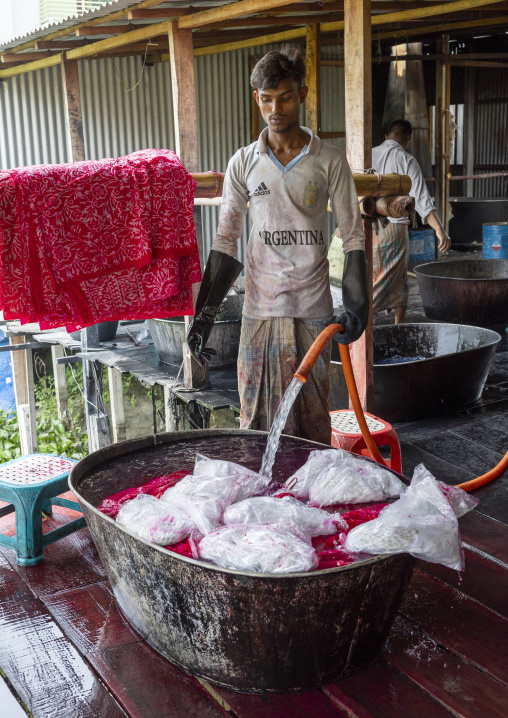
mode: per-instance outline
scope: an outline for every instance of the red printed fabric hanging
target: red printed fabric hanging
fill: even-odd
[[[5,318],[40,323],[42,329],[65,325],[84,326],[107,320],[159,318],[192,313],[192,284],[199,281],[201,276],[193,213],[195,183],[174,152],[167,150],[146,150],[116,159],[30,167],[9,170],[0,174],[0,239],[2,243],[1,282],[1,300]]]

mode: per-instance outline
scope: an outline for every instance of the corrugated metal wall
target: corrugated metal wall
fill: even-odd
[[[174,148],[174,139],[170,69],[169,63],[159,63],[143,67],[142,57],[79,62],[86,155],[89,159],[120,156],[144,148]],[[16,77],[0,83],[0,168],[46,163],[60,163],[68,161],[65,134],[65,119],[60,68],[56,67]],[[228,160],[238,148],[251,143],[251,92],[249,84],[252,57],[261,57],[270,47],[259,47],[246,50],[197,58],[195,62],[196,76],[200,169],[225,171]],[[324,131],[345,131],[343,67],[322,68],[322,123]],[[218,221],[219,208],[207,207],[203,209],[203,233],[205,257],[208,253]],[[326,49],[326,59],[341,57],[342,47]],[[243,262],[247,235],[247,219],[238,258]],[[345,147],[343,138],[329,141],[340,147]]]
[[[508,69],[486,68],[476,72],[475,103],[475,153],[474,157],[475,173],[490,172],[508,169]],[[508,180],[502,177],[483,180],[475,180],[474,185],[474,197],[506,197],[508,189]]]

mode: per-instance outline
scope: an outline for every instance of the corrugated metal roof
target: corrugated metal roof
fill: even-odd
[[[16,37],[0,45],[0,53],[13,49],[19,45],[38,40],[51,33],[68,28],[70,34],[72,31],[72,27],[78,24],[94,19],[100,18],[115,12],[133,7],[139,4],[139,0],[136,3],[131,0],[113,0],[101,7],[86,12],[80,15],[73,15],[62,21],[47,24],[25,35]],[[200,7],[204,6],[209,7],[222,5],[227,3],[220,0],[195,0],[191,3],[186,0],[174,0],[171,2],[162,2],[155,8],[160,9],[191,7]],[[136,20],[136,25],[141,24],[153,24],[157,20]],[[95,37],[100,40],[100,35]]]

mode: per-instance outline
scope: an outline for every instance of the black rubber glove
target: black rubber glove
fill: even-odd
[[[345,258],[342,285],[342,295],[345,312],[333,318],[331,323],[338,323],[344,326],[344,332],[335,334],[333,339],[340,344],[350,344],[358,340],[366,328],[368,320],[369,308],[368,268],[364,250],[353,250],[345,254]]]
[[[205,362],[209,362],[211,357],[216,354],[215,350],[206,346],[221,304],[244,267],[238,260],[224,253],[215,250],[211,250],[207,263],[196,303],[195,314],[187,333],[187,343],[192,354],[198,363],[203,367]]]

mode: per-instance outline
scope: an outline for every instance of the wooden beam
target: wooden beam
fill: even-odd
[[[42,69],[60,64],[62,60],[62,53],[58,53],[44,59],[34,61],[22,64],[12,68],[0,69],[0,78],[4,79],[29,72]]]
[[[285,42],[305,37],[306,33],[305,27],[273,34],[265,35],[259,37],[246,40],[215,45],[199,48],[194,51],[194,56],[197,57],[227,52],[239,49],[254,47],[275,42]]]
[[[35,42],[34,47],[38,50],[55,50],[70,49],[83,46],[91,42],[85,39],[79,40],[71,38],[67,40],[53,41],[45,41],[43,40]]]
[[[403,28],[396,30],[392,30],[377,34],[375,39],[396,39],[415,36],[421,36],[471,28],[482,28],[495,27],[499,25],[508,25],[508,15],[495,18],[488,18],[452,23],[436,24],[415,28]],[[283,32],[266,34],[259,37],[232,43],[223,43],[200,48],[195,51],[195,56],[204,56],[222,53],[245,48],[256,47],[260,45],[290,41],[305,37],[305,28],[299,28]],[[321,35],[342,30],[344,22],[338,23],[321,23]],[[344,39],[338,38],[333,44],[342,44]],[[385,18],[390,17],[385,14]]]
[[[306,126],[310,128],[314,133],[319,135],[321,130],[321,97],[320,74],[320,29],[319,24],[313,23],[306,26],[306,83],[309,89],[305,105],[305,118]]]
[[[211,23],[251,14],[256,13],[261,13],[272,8],[281,6],[280,0],[240,0],[240,1],[221,6],[216,7],[203,11],[188,15],[178,20],[178,26],[183,29],[189,29],[203,27]]]
[[[504,69],[508,68],[508,63],[504,62],[483,61],[471,61],[463,60],[465,61],[451,59],[446,61],[447,66],[451,66],[477,68],[497,68]]]
[[[129,10],[127,16],[129,20],[133,20],[148,19],[152,20],[159,19],[171,19],[184,16],[192,12],[190,9],[184,8],[158,8],[154,9],[139,9]]]
[[[242,27],[268,27],[280,25],[305,25],[313,21],[318,23],[331,21],[338,19],[336,14],[308,13],[299,15],[288,15],[256,17],[249,16],[244,18],[222,21],[208,25],[208,29],[216,29]]]
[[[47,52],[28,52],[26,53],[6,53],[1,56],[1,60],[2,64],[16,62],[28,62],[47,58],[51,56],[51,54]]]
[[[396,30],[392,30],[377,34],[375,39],[403,39],[416,36],[422,37],[431,34],[440,34],[454,31],[455,30],[495,27],[499,25],[508,25],[508,15],[496,18],[472,20],[459,22],[446,23],[429,25],[424,27],[404,28]]]
[[[99,53],[108,51],[140,41],[158,37],[167,33],[170,23],[167,21],[152,25],[147,25],[131,32],[124,33],[120,35],[95,42],[81,48],[77,48],[67,52],[67,59],[81,59],[92,56]]]
[[[75,30],[75,36],[80,37],[85,37],[91,35],[115,35],[133,31],[140,28],[138,26],[127,24],[121,25],[104,25],[98,26],[80,27]]]
[[[67,27],[44,35],[40,40],[55,40],[66,36],[73,32],[81,27],[100,25],[120,19],[127,16],[129,10],[147,8],[155,6],[161,3],[161,0],[144,0],[136,5],[113,12],[101,17],[74,25],[71,28]],[[10,50],[19,51],[33,47],[38,40],[30,40]]]
[[[346,151],[349,164],[353,170],[363,170],[371,167],[372,159],[372,92],[371,67],[371,0],[345,0],[344,56],[355,60],[344,65],[346,119]],[[374,394],[373,389],[373,325],[372,302],[372,222],[365,219],[364,224],[366,244],[365,248],[369,270],[370,311],[367,328],[361,338],[350,346],[354,372],[361,402],[364,411],[372,411]]]
[[[414,9],[391,13],[386,13],[372,16],[370,20],[371,26],[377,26],[397,22],[404,22],[420,18],[456,12],[486,5],[499,3],[505,0],[457,0],[455,1],[442,4],[429,6],[425,3],[421,4],[418,8]],[[328,32],[344,30],[344,22],[323,23],[321,28],[322,32]]]
[[[62,64],[62,74],[64,89],[64,99],[66,106],[66,120],[69,161],[73,162],[85,160],[85,150],[79,82],[78,69],[77,61],[64,60]]]

